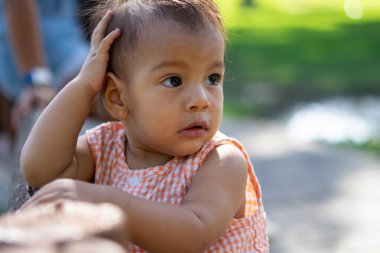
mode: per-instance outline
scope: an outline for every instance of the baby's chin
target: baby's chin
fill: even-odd
[[[201,149],[207,142],[211,140],[210,138],[210,140],[202,141],[196,141],[198,142],[190,145],[189,144],[185,146],[179,147],[171,152],[171,155],[175,157],[186,157],[194,154],[201,150]]]

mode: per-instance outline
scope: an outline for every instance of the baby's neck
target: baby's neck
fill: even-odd
[[[164,154],[153,152],[152,152],[134,147],[129,146],[127,143],[125,151],[126,150],[125,156],[126,160],[126,161],[130,169],[135,170],[150,168],[151,167],[164,165],[174,157]]]

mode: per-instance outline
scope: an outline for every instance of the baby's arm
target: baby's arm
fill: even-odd
[[[56,180],[40,189],[36,194],[23,208],[27,209],[39,204],[56,201],[60,199],[70,199],[97,202],[109,202],[117,205],[125,211],[127,218],[127,239],[150,252],[181,253],[190,252],[203,252],[216,242],[225,231],[229,222],[235,217],[241,217],[241,208],[244,207],[247,178],[247,166],[244,156],[237,147],[230,145],[223,145],[211,152],[202,167],[194,178],[181,206],[156,202],[135,197],[111,186],[103,185],[96,185],[75,180],[67,179]]]
[[[225,231],[229,223],[235,216],[244,203],[247,178],[247,165],[244,157],[239,149],[231,145],[223,145],[212,151],[202,167],[194,178],[191,186],[181,206],[162,204],[136,198],[115,189],[108,187],[101,193],[107,201],[112,202],[122,207],[126,212],[128,219],[128,231],[131,242],[135,243],[150,252],[203,252],[216,242]]]
[[[100,22],[94,32],[91,44],[91,50],[80,72],[77,77],[64,87],[43,112],[34,126],[23,148],[20,160],[22,170],[29,184],[35,187],[39,187],[57,178],[71,178],[89,181],[93,176],[94,164],[84,137],[78,139],[78,135],[90,111],[92,102],[97,93],[102,89],[104,78],[109,58],[109,50],[114,40],[119,36],[120,32],[118,29],[110,33],[104,38],[105,29],[112,16],[109,11]]]

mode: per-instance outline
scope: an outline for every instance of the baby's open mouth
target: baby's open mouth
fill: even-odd
[[[208,124],[207,121],[202,120],[198,120],[193,122],[181,130],[180,129],[180,134],[189,137],[198,137],[203,135],[207,132],[208,128]]]
[[[202,120],[198,120],[193,122],[183,129],[184,130],[199,129],[203,129],[207,130],[208,128],[208,123],[206,121]]]

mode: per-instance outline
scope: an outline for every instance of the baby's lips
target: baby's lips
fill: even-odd
[[[199,128],[206,129],[207,131],[208,127],[208,122],[204,120],[197,120],[191,123],[181,130],[182,132],[182,130],[186,130],[191,129],[196,127]]]

